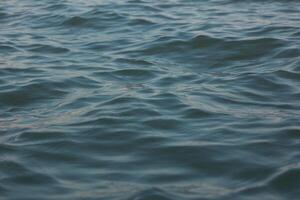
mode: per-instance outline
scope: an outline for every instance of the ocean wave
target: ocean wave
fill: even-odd
[[[169,0],[162,2],[143,0],[116,1],[110,0],[27,1],[0,1],[0,56],[0,193],[4,199],[113,199],[117,200],[146,199],[205,199],[209,200],[222,199],[296,199],[299,195],[299,137],[300,100],[299,4],[296,0],[250,1],[224,0],[196,1]]]

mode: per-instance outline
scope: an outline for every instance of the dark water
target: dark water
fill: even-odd
[[[300,200],[300,2],[296,0],[202,0],[168,0],[164,1],[142,0],[109,1],[105,0],[1,0],[0,8],[0,199],[37,200],[47,199],[78,200],[102,199],[109,200],[264,200]]]

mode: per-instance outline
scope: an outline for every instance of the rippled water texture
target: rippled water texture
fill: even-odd
[[[296,200],[300,198],[300,0],[167,0],[163,1],[145,0],[0,0],[0,199],[23,200],[99,200]]]

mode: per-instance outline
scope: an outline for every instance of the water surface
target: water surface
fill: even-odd
[[[1,0],[0,5],[0,197],[4,199],[21,200],[49,199],[76,200],[108,199],[117,200],[257,200],[300,200],[300,3],[296,0],[255,0],[251,1],[225,0],[167,0],[163,1],[137,0],[114,1],[110,0]]]

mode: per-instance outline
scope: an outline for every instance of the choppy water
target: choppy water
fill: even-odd
[[[110,1],[106,0],[1,0],[0,8],[0,199],[53,199],[171,200],[243,200],[262,199],[267,200],[300,199],[300,2],[296,0],[254,0],[250,1],[226,0],[168,0],[164,1],[142,0]]]

